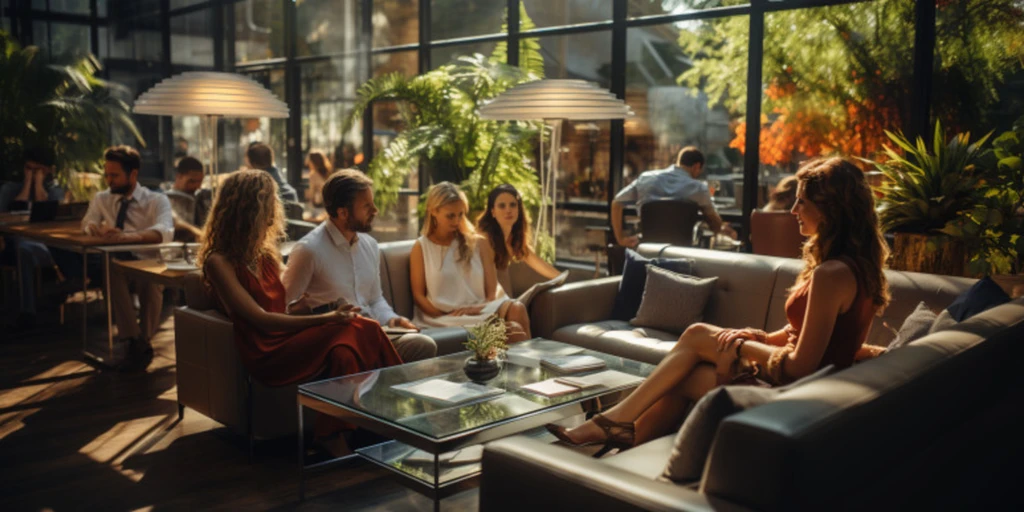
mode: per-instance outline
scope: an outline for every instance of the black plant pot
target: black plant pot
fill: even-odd
[[[475,382],[485,382],[497,376],[501,369],[501,365],[497,359],[485,360],[479,360],[475,357],[471,357],[466,360],[464,371],[469,379]]]

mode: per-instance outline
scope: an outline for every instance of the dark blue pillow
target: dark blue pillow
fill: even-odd
[[[970,317],[994,307],[1010,301],[1010,298],[1001,287],[990,278],[986,276],[977,282],[965,292],[958,296],[947,309],[953,319],[960,323]]]
[[[681,274],[692,275],[694,260],[683,258],[660,258],[650,259],[642,256],[627,247],[622,276],[612,312],[612,319],[628,321],[635,317],[642,300],[647,274],[647,265],[651,264]]]

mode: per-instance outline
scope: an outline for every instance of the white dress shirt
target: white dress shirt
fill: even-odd
[[[282,275],[282,282],[286,290],[286,299],[289,303],[307,292],[309,305],[314,308],[343,298],[351,304],[362,308],[361,314],[386,325],[389,320],[398,316],[383,296],[379,272],[380,254],[377,240],[366,234],[357,232],[353,243],[349,243],[331,220],[326,220],[297,242],[289,256],[287,267]]]
[[[133,233],[153,230],[160,233],[163,243],[168,243],[173,239],[174,229],[172,212],[169,200],[164,194],[151,191],[145,187],[137,184],[132,192],[126,196],[112,193],[108,190],[101,191],[93,198],[82,221],[82,230],[88,233],[91,227],[98,227],[102,224],[114,228],[122,200],[132,199],[136,202],[127,208],[123,233]]]

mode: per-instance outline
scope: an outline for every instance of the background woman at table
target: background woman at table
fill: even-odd
[[[888,303],[890,295],[883,269],[888,252],[880,231],[872,194],[860,169],[842,158],[830,158],[807,162],[798,172],[797,200],[791,211],[799,222],[801,234],[809,237],[803,248],[804,267],[790,291],[785,307],[787,325],[771,334],[756,328],[729,329],[700,323],[691,325],[644,383],[618,405],[571,430],[555,425],[547,427],[562,441],[576,445],[605,443],[606,448],[626,448],[638,441],[660,436],[677,427],[690,401],[697,400],[719,383],[741,377],[735,372],[742,368],[757,368],[757,377],[773,385],[791,382],[830,364],[842,369],[851,365],[860,353],[868,351],[863,346],[876,313]],[[749,378],[739,383],[753,383]]]
[[[310,220],[317,221],[323,220],[326,216],[323,199],[322,190],[327,179],[333,171],[331,163],[321,151],[311,151],[307,156],[305,165],[309,170],[309,187],[306,192],[305,197],[307,201],[313,209],[313,214]]]
[[[414,324],[426,327],[466,326],[480,323],[493,313],[511,322],[510,341],[521,341],[530,338],[529,320],[525,307],[517,301],[508,298],[497,284],[496,270],[493,263],[494,257],[488,243],[478,243],[480,239],[467,218],[468,202],[463,192],[451,182],[441,182],[431,187],[427,194],[426,219],[420,236],[412,248],[410,256],[410,277],[415,306]]]
[[[482,212],[477,221],[477,229],[487,242],[493,255],[493,263],[497,271],[498,281],[507,294],[512,294],[511,279],[508,272],[510,264],[516,262],[523,262],[546,279],[550,280],[558,276],[560,272],[537,255],[530,244],[531,230],[529,215],[522,207],[522,197],[516,188],[509,184],[502,184],[492,190],[488,197],[486,210]]]
[[[280,280],[281,262],[277,244],[284,235],[284,216],[275,181],[263,171],[247,170],[231,174],[224,182],[215,201],[204,232],[199,253],[199,262],[207,282],[223,310],[233,320],[236,346],[247,370],[262,383],[272,386],[290,385],[318,378],[335,377],[402,363],[392,344],[377,322],[358,316],[358,308],[346,305],[327,313],[303,316],[287,314],[290,307],[300,308],[301,297],[295,304],[285,305],[285,290]],[[323,417],[317,424],[317,436],[324,437],[344,427],[338,422]]]

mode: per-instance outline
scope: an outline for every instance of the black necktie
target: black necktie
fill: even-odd
[[[127,211],[131,203],[134,202],[134,199],[126,199],[122,198],[119,210],[116,219],[115,224],[116,228],[123,231],[126,219]]]

